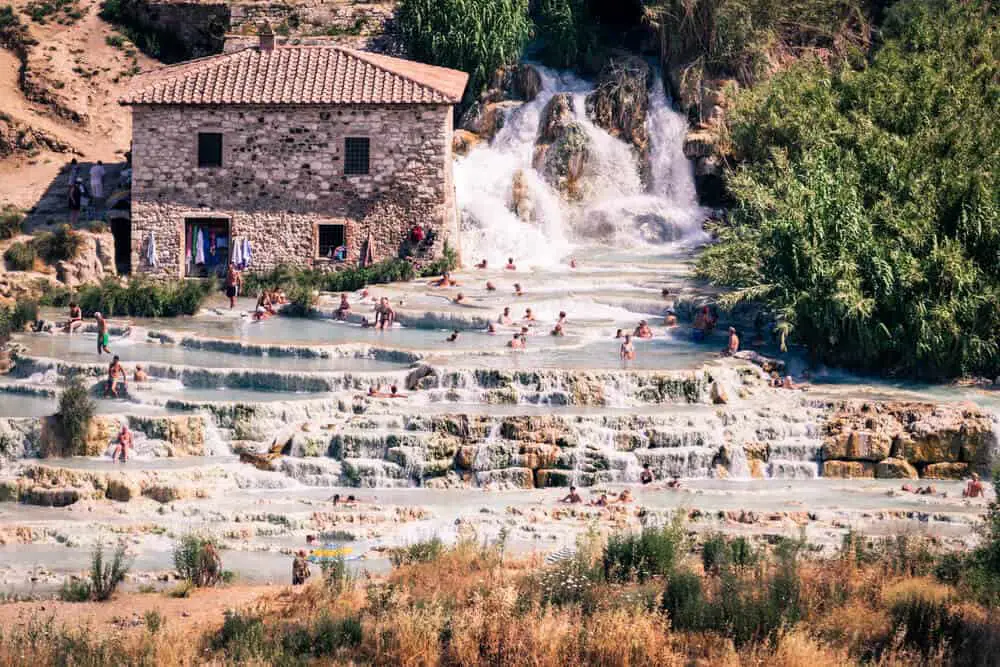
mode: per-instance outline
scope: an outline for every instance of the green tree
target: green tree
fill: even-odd
[[[931,378],[977,373],[994,376],[1000,372],[1000,193],[994,166],[1000,156],[1000,41],[996,6],[982,0],[958,3],[941,0],[905,0],[889,10],[883,32],[884,42],[867,66],[859,71],[843,65],[832,72],[820,62],[803,62],[740,96],[730,119],[731,144],[740,163],[727,182],[736,204],[728,224],[714,227],[720,241],[701,256],[698,273],[714,282],[738,288],[727,301],[758,300],[769,305],[792,340],[806,344],[820,360],[869,371],[896,372]]]
[[[470,78],[465,97],[472,100],[487,86],[493,74],[498,68],[515,63],[521,56],[532,30],[527,0],[401,0],[397,14],[397,21],[402,39],[410,56],[418,60],[467,72]]]

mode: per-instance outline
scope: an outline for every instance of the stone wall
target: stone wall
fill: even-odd
[[[182,276],[184,220],[195,217],[227,218],[233,239],[249,238],[253,251],[252,270],[265,270],[281,263],[322,267],[329,263],[316,258],[317,224],[345,224],[350,265],[358,262],[367,233],[373,234],[375,260],[397,256],[413,223],[426,223],[438,231],[438,248],[447,240],[456,248],[458,240],[451,153],[452,111],[450,106],[413,105],[389,107],[342,106],[226,107],[137,106],[133,108],[132,269],[162,276]],[[370,170],[368,175],[345,175],[342,168],[345,137],[370,137]],[[223,133],[223,167],[216,168],[197,167],[197,136],[200,131]],[[150,232],[155,233],[158,267],[151,271],[145,252]]]

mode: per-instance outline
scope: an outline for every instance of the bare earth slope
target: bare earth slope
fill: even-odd
[[[27,208],[33,206],[66,163],[75,156],[82,162],[97,160],[117,161],[128,148],[131,128],[128,109],[118,105],[116,100],[137,68],[146,71],[158,63],[137,52],[126,40],[121,46],[113,46],[106,40],[116,34],[111,26],[97,16],[100,6],[99,0],[79,0],[70,6],[83,16],[74,22],[68,15],[62,20],[69,25],[59,24],[55,18],[66,15],[60,11],[39,23],[24,12],[28,0],[14,0],[12,4],[37,44],[28,46],[25,85],[19,85],[20,59],[10,51],[0,49],[0,129],[15,139],[15,151],[0,158],[0,202]]]

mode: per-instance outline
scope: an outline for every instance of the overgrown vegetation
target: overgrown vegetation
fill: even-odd
[[[698,273],[714,282],[738,288],[728,300],[759,300],[777,314],[780,335],[808,346],[817,359],[851,368],[932,378],[975,374],[1000,375],[1000,193],[996,171],[987,167],[1000,157],[1000,68],[996,5],[984,1],[906,0],[890,8],[883,29],[884,43],[866,67],[856,70],[843,65],[831,73],[821,62],[802,62],[741,95],[731,117],[731,141],[741,164],[727,182],[736,205],[727,224],[713,228],[721,241],[702,255]]]
[[[466,99],[475,99],[488,83],[492,75],[498,68],[515,63],[520,57],[531,34],[531,21],[528,17],[528,0],[400,0],[397,13],[397,22],[402,40],[410,56],[414,59],[467,72],[471,76],[466,91]]]
[[[313,312],[318,291],[333,292],[349,292],[358,290],[369,285],[409,281],[418,276],[417,270],[411,262],[401,259],[390,259],[365,267],[352,267],[333,272],[299,268],[288,265],[280,265],[269,271],[249,274],[244,278],[244,292],[253,295],[262,290],[283,289],[291,305],[283,312],[293,316],[306,316]],[[435,276],[455,269],[458,263],[457,254],[446,244],[441,257],[420,269],[419,276]]]
[[[38,316],[38,306],[36,302],[25,299],[20,299],[12,306],[0,306],[0,344],[6,344],[10,339],[12,333],[23,331],[26,326],[36,321]]]
[[[37,254],[34,247],[27,243],[17,242],[10,245],[4,253],[4,259],[8,264],[10,269],[16,271],[27,271],[33,268],[37,258]]]
[[[113,277],[108,277],[98,284],[81,287],[76,299],[84,313],[88,315],[99,312],[105,315],[145,317],[169,317],[195,314],[216,286],[213,280],[187,280],[153,281],[135,277],[124,283]]]
[[[130,568],[130,560],[127,555],[124,544],[119,543],[112,553],[109,560],[106,556],[104,542],[98,542],[92,550],[89,578],[80,580],[67,580],[60,590],[60,598],[65,601],[75,602],[96,601],[106,601],[111,599],[118,587],[124,580]]]
[[[69,225],[62,224],[53,232],[46,232],[36,236],[32,239],[31,244],[38,256],[44,261],[50,264],[71,260],[77,257],[84,243],[83,237],[77,232],[71,229]]]
[[[538,40],[538,55],[542,62],[551,67],[562,69],[580,69],[587,71],[596,72],[602,64],[600,60],[604,52],[601,48],[598,24],[590,9],[588,0],[541,0],[538,5],[535,23]]]
[[[96,405],[90,396],[88,389],[79,376],[71,376],[65,383],[59,397],[57,418],[63,434],[68,451],[58,452],[51,451],[43,452],[43,456],[68,456],[85,455],[87,436],[90,424],[96,412]]]
[[[219,552],[220,548],[216,541],[209,537],[193,533],[181,537],[176,544],[173,551],[173,560],[175,568],[182,579],[197,587],[215,586],[223,582],[223,571]]]
[[[416,558],[401,560],[385,578],[353,578],[341,566],[331,568],[336,585],[323,581],[281,593],[252,607],[226,613],[224,620],[197,640],[162,629],[138,636],[113,641],[106,634],[83,635],[57,626],[40,633],[31,621],[0,636],[0,660],[5,664],[106,664],[109,654],[121,662],[164,665],[209,662],[224,664],[380,664],[497,665],[530,663],[547,667],[591,664],[614,665],[845,665],[850,664],[988,666],[1000,652],[999,600],[981,600],[964,584],[935,581],[928,576],[947,560],[924,538],[866,539],[851,533],[833,556],[813,556],[802,540],[782,539],[773,544],[749,545],[747,538],[709,535],[693,550],[683,526],[677,521],[632,535],[615,535],[605,544],[594,530],[581,538],[573,555],[552,565],[505,558],[503,539],[491,544],[469,537],[448,548],[421,543]],[[992,503],[978,554],[958,566],[958,580],[1000,543],[995,523],[1000,509]],[[639,571],[635,554],[649,554],[646,580],[620,574]]]
[[[8,205],[0,209],[0,240],[8,240],[22,233],[22,227],[25,216],[21,209]],[[2,10],[7,8],[0,8],[0,22],[3,18]]]

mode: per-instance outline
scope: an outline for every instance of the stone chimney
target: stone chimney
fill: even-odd
[[[268,22],[264,21],[258,26],[259,48],[260,51],[273,51],[275,44],[275,36]]]

